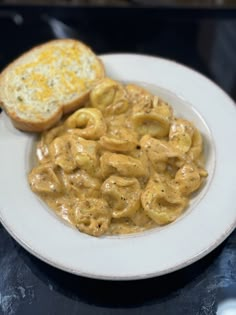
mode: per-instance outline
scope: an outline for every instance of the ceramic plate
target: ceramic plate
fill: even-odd
[[[204,256],[217,246],[232,232],[236,225],[236,205],[235,201],[236,191],[235,143],[236,135],[236,111],[233,101],[218,87],[212,82],[200,74],[179,64],[163,59],[139,55],[123,54],[101,55],[108,75],[115,79],[126,82],[134,82],[143,85],[152,92],[159,95],[173,106],[176,115],[189,119],[201,130],[204,138],[204,146],[206,158],[206,167],[209,173],[206,183],[199,193],[195,195],[190,205],[184,214],[175,222],[164,227],[155,229],[138,234],[125,236],[106,236],[98,238],[85,235],[65,224],[59,219],[30,191],[27,181],[27,174],[33,164],[33,154],[35,142],[35,136],[16,130],[3,112],[0,116],[0,214],[1,222],[10,234],[27,250],[42,260],[56,267],[78,275],[94,278],[118,280],[138,279],[151,277],[169,273],[192,263]]]

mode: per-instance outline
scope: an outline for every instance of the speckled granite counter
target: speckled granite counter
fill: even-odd
[[[132,282],[114,282],[94,280],[74,276],[50,267],[25,251],[12,239],[2,226],[0,226],[0,315],[29,315],[94,314],[98,315],[113,314],[132,314],[143,315],[147,314],[182,315],[211,315],[215,314],[224,315],[229,313],[219,313],[219,304],[227,298],[236,298],[236,231],[219,247],[200,261],[182,270],[162,277]],[[31,46],[55,37],[72,36],[85,41],[94,48],[97,53],[125,51],[156,55],[176,60],[200,71],[215,81],[236,100],[236,11],[181,11],[153,9],[149,10],[117,9],[46,8],[12,7],[1,10],[0,19],[1,34],[0,63],[1,68],[20,53]],[[236,314],[235,310],[231,314]]]
[[[236,231],[230,236],[226,242],[205,258],[189,267],[169,275],[147,280],[128,282],[114,282],[94,280],[74,276],[55,269],[49,266],[30,255],[23,249],[1,228],[0,233],[0,314],[9,315],[35,315],[48,314],[52,315],[69,314],[73,315],[82,314],[110,315],[131,314],[137,314],[142,315],[146,314],[183,315],[187,314],[202,315],[215,315],[219,304],[227,297],[236,298]]]

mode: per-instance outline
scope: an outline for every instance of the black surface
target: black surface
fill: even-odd
[[[213,80],[236,100],[236,11],[204,10],[130,9],[62,8],[5,7],[0,10],[0,69],[18,55],[32,46],[56,37],[77,37],[93,47],[97,53],[123,52],[132,52],[155,55],[176,60],[201,72]],[[198,262],[180,271],[162,277],[132,282],[116,282],[93,280],[74,276],[50,267],[25,251],[9,235],[0,225],[0,314],[8,315],[55,314],[83,314],[125,314],[204,315],[216,314],[219,304],[228,297],[236,299],[236,231],[217,249]],[[219,315],[228,315],[222,311]],[[236,314],[236,308],[231,314]],[[19,15],[12,15],[13,11]]]

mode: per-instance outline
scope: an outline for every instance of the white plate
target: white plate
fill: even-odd
[[[168,273],[188,265],[199,259],[211,251],[225,239],[236,226],[236,205],[235,201],[236,191],[236,169],[235,165],[236,151],[235,147],[236,131],[236,111],[233,101],[217,86],[199,73],[176,63],[163,59],[145,56],[124,54],[115,54],[102,56],[107,73],[111,77],[122,81],[145,82],[151,91],[159,94],[172,104],[177,114],[192,120],[202,132],[204,136],[209,176],[207,183],[195,197],[186,213],[177,221],[165,227],[134,235],[115,237],[105,237],[95,238],[81,233],[63,223],[30,191],[27,181],[27,173],[32,165],[32,153],[34,142],[34,136],[20,132],[13,128],[5,114],[0,114],[0,212],[1,222],[10,234],[27,250],[42,260],[56,267],[72,273],[88,277],[113,280],[146,278]]]

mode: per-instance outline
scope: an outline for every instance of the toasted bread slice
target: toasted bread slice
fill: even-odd
[[[91,49],[84,44],[76,40],[70,39],[63,39],[59,40],[53,40],[32,49],[25,53],[4,69],[0,76],[0,101],[1,105],[11,119],[15,127],[24,131],[39,132],[48,129],[61,119],[63,114],[71,112],[80,107],[86,100],[91,89],[98,81],[104,77],[104,67],[98,57],[93,53]]]

